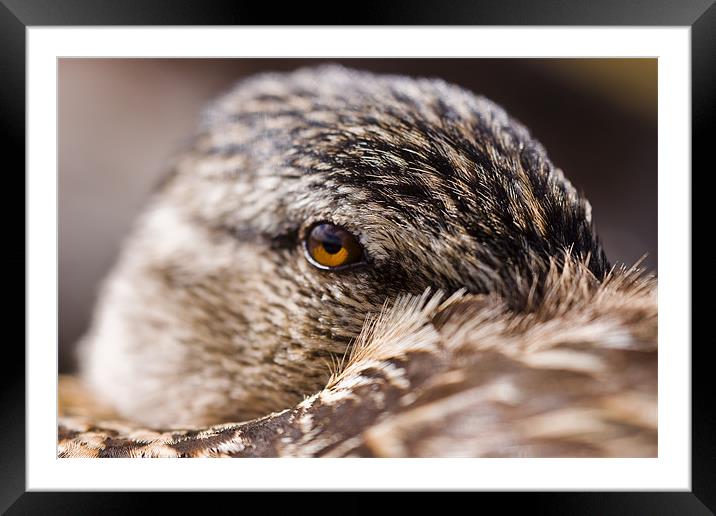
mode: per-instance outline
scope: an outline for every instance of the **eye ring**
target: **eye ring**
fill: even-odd
[[[310,264],[322,270],[333,271],[343,270],[366,264],[366,252],[355,235],[338,225],[326,221],[313,224],[306,230],[302,239],[305,257]]]

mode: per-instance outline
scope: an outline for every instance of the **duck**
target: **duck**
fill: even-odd
[[[137,220],[100,292],[90,327],[78,346],[79,375],[60,379],[59,457],[336,456],[412,457],[655,457],[657,452],[657,279],[641,267],[610,263],[598,237],[589,202],[569,181],[526,127],[489,99],[438,79],[376,74],[325,64],[286,73],[264,73],[243,80],[208,106],[192,142],[172,160],[168,172]]]

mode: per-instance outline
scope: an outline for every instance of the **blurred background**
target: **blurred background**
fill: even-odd
[[[595,221],[610,261],[631,264],[647,253],[645,266],[657,273],[657,59],[59,59],[59,372],[70,372],[75,368],[74,345],[88,325],[99,282],[106,275],[132,222],[142,208],[151,189],[166,170],[167,159],[191,138],[203,105],[243,77],[260,71],[285,71],[321,62],[332,62],[370,71],[442,78],[494,100],[525,125],[546,148],[552,160],[591,202]]]

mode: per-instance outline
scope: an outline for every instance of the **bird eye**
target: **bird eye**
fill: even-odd
[[[308,233],[304,243],[306,255],[310,263],[319,268],[333,270],[360,263],[365,259],[363,249],[355,236],[335,225],[324,223],[314,226]]]

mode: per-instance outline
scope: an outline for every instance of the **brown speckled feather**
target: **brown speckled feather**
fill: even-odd
[[[112,414],[91,402],[73,377],[61,381],[61,411],[58,452],[60,457],[439,457],[655,457],[657,453],[657,317],[655,280],[635,270],[614,270],[600,283],[580,261],[567,260],[565,265],[552,264],[547,275],[544,297],[526,313],[514,313],[499,296],[457,293],[447,299],[440,295],[404,296],[385,308],[379,317],[368,321],[346,360],[337,366],[326,387],[290,408],[255,420],[189,429],[152,429],[112,418]]]

